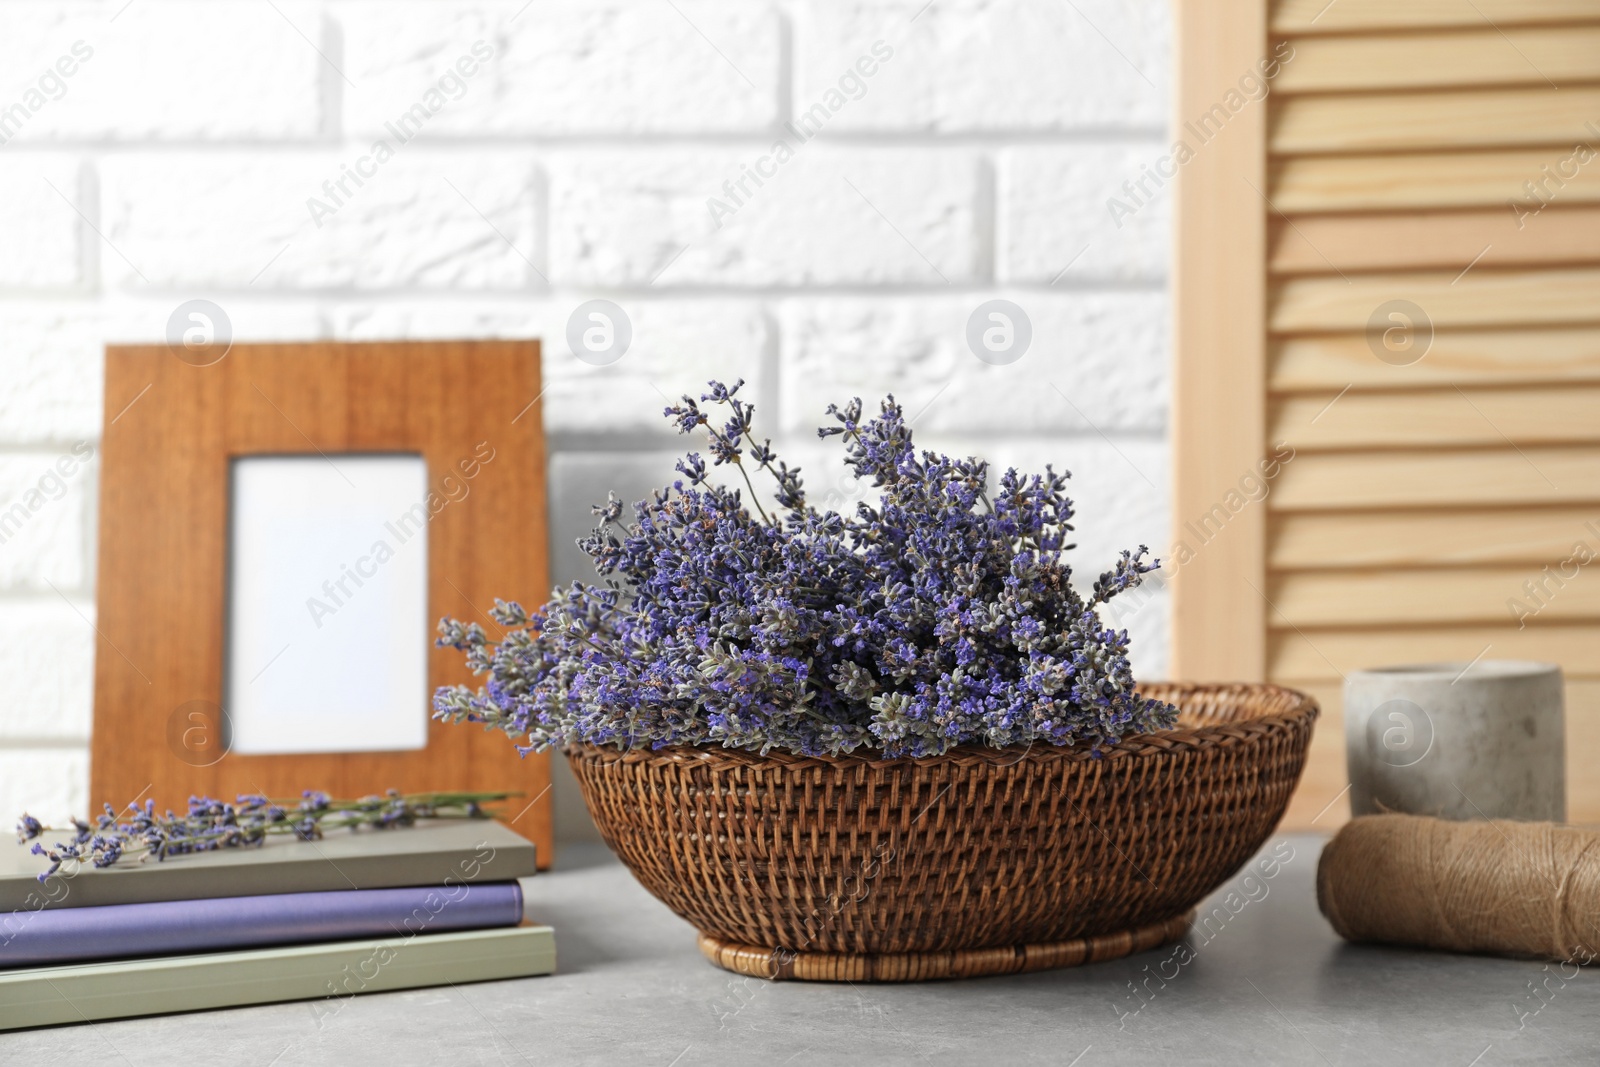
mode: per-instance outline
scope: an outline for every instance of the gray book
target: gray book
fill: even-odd
[[[547,974],[555,970],[555,942],[551,927],[526,924],[522,926],[142,959],[0,971],[0,1030],[295,1000],[312,1000],[319,1019],[332,1020],[356,994]]]
[[[261,846],[175,856],[159,862],[130,857],[101,870],[85,863],[75,868],[67,866],[42,884],[37,878],[49,865],[26,846],[0,842],[0,940],[6,924],[26,919],[26,913],[43,909],[289,893],[447,884],[447,879],[468,883],[507,881],[535,874],[535,846],[501,823],[486,819],[439,819],[408,828],[377,831],[336,830],[320,841],[301,842],[292,835],[273,835]],[[48,847],[55,842],[48,834],[40,840]]]

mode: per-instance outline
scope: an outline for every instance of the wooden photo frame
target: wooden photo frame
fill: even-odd
[[[428,720],[425,748],[396,751],[247,755],[227,750],[223,718],[229,554],[230,469],[237,458],[258,455],[418,454],[426,461],[429,498],[426,599],[430,621],[447,615],[480,622],[495,637],[501,632],[485,614],[496,596],[538,606],[549,592],[539,350],[537,341],[245,344],[199,353],[160,346],[107,347],[99,520],[97,648],[91,761],[91,800],[120,808],[139,796],[176,809],[193,793],[231,800],[240,792],[294,797],[305,787],[353,797],[384,789],[520,791],[506,812],[516,830],[536,842],[541,867],[553,856],[549,761],[544,755],[520,759],[505,735]],[[474,682],[459,651],[432,647],[426,646],[428,686]],[[430,505],[446,476],[455,479],[442,507]]]

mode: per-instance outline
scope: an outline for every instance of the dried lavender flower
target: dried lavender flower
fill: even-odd
[[[583,742],[629,748],[706,744],[756,751],[837,754],[863,749],[888,757],[940,755],[956,744],[1086,746],[1096,754],[1122,737],[1173,726],[1177,709],[1137,695],[1126,654],[1128,634],[1102,626],[1095,609],[1160,566],[1142,546],[1099,577],[1088,600],[1073,589],[1067,562],[1074,508],[1064,494],[1066,474],[1003,472],[990,495],[987,463],[915,450],[901,407],[888,397],[876,417],[864,418],[860,400],[827,411],[833,420],[818,436],[841,438],[847,466],[881,492],[878,503],[845,515],[808,506],[800,475],[753,435],[753,407],[737,396],[741,384],[710,383],[709,392],[665,409],[682,433],[707,432],[712,466],[737,466],[750,497],[712,482],[705,459],[692,451],[676,464],[682,478],[637,505],[627,526],[615,496],[595,510],[600,525],[580,543],[607,584],[574,583],[531,615],[520,604],[497,601],[491,616],[507,633],[492,643],[479,624],[441,619],[439,644],[462,650],[484,688],[443,687],[434,695],[435,718],[478,723],[527,742],[522,752]],[[776,481],[776,515],[769,515],[757,497],[751,467]]]
[[[339,801],[322,792],[306,790],[298,801],[276,801],[261,795],[241,794],[233,805],[206,797],[189,797],[187,814],[179,815],[169,810],[158,817],[153,800],[130,804],[120,814],[107,803],[94,828],[74,817],[71,828],[52,828],[25,813],[16,827],[19,845],[51,833],[72,833],[72,840],[49,848],[36,842],[30,851],[49,860],[51,866],[37,877],[42,883],[69,861],[89,861],[97,868],[110,867],[128,854],[159,861],[173,855],[263,844],[268,835],[295,834],[300,840],[319,840],[327,830],[408,827],[425,818],[486,818],[484,805],[519,795],[514,793],[436,793],[404,794],[392,789],[383,794]]]

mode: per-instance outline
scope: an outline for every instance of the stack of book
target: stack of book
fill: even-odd
[[[337,832],[317,842],[277,836],[258,847],[177,856],[160,863],[125,861],[106,869],[64,867],[41,883],[41,857],[0,843],[0,1030],[295,999],[319,999],[333,1012],[358,993],[548,974],[555,969],[554,937],[550,927],[526,923],[519,879],[535,874],[534,846],[503,825],[488,820],[438,820],[402,830]]]

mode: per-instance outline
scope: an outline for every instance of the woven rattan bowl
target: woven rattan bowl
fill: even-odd
[[[1318,708],[1313,698],[1268,685],[1146,685],[1143,691],[1181,707],[1180,729],[1125,740],[1102,758],[1043,745],[1017,751],[962,748],[934,759],[813,758],[690,747],[624,753],[610,748],[576,747],[567,754],[605,841],[649,891],[699,929],[701,950],[720,967],[766,978],[884,981],[1015,973],[1114,958],[1181,938],[1195,905],[1242,866],[1275,828],[1300,775]]]

